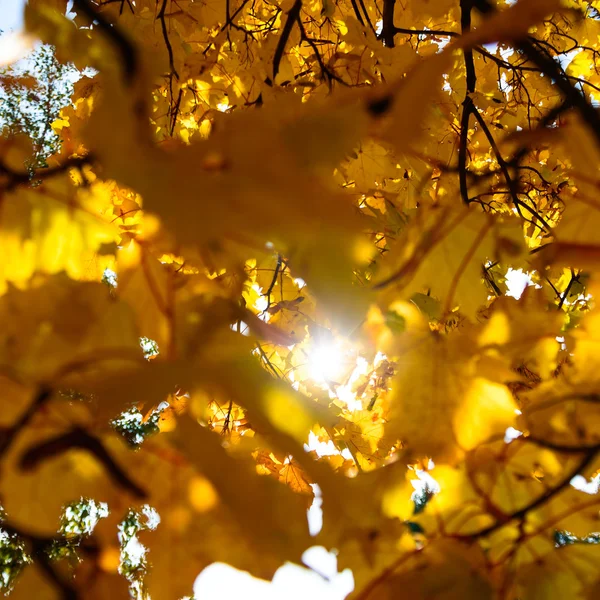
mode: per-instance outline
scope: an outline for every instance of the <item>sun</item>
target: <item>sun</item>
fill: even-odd
[[[341,377],[345,369],[346,363],[346,358],[345,353],[340,343],[336,341],[328,341],[317,344],[308,351],[309,363],[308,361],[309,377],[316,382],[322,383],[335,382]]]

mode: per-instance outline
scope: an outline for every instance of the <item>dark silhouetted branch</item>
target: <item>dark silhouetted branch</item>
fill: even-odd
[[[110,40],[117,47],[122,59],[125,78],[126,83],[130,84],[132,83],[139,68],[139,58],[136,49],[133,45],[116,25],[112,24],[100,13],[96,9],[93,3],[88,0],[73,0],[73,4],[74,8],[80,10],[92,23],[96,23],[99,28]]]
[[[59,165],[32,171],[16,171],[1,162],[0,163],[0,190],[9,191],[20,185],[28,184],[32,181],[41,181],[62,174],[72,168],[80,168],[91,163],[93,159],[92,155],[88,154],[81,157],[72,157]]]
[[[86,450],[92,454],[103,466],[113,481],[136,497],[142,499],[147,497],[145,490],[138,486],[116,462],[99,440],[81,428],[77,427],[68,432],[44,441],[31,447],[21,456],[20,463],[21,468],[29,470],[35,468],[39,463],[75,448]]]
[[[521,52],[546,75],[551,78],[569,103],[578,110],[581,116],[595,137],[600,147],[600,115],[588,100],[571,82],[560,65],[546,50],[539,47],[539,41],[530,37],[525,39],[515,41],[514,45]],[[488,0],[469,0],[482,14],[493,14],[495,9]]]
[[[467,176],[468,133],[470,117],[475,108],[470,94],[475,91],[476,83],[476,76],[474,64],[473,53],[471,49],[465,49],[463,52],[466,70],[466,85],[467,89],[462,105],[462,112],[461,116],[458,155],[459,187],[463,203],[468,205],[470,202],[468,191]],[[471,20],[472,0],[461,0],[460,4],[461,12],[461,28],[462,34],[467,34],[471,28]]]
[[[8,450],[17,436],[28,424],[39,409],[48,401],[52,394],[52,390],[44,386],[41,386],[30,405],[12,426],[0,432],[0,456],[4,455]]]
[[[394,25],[394,11],[396,0],[384,0],[382,15],[382,24],[381,37],[386,47],[394,48],[394,35],[397,31]]]
[[[166,23],[165,14],[167,0],[163,0],[160,12],[157,16],[161,23],[162,32],[169,58],[169,62],[171,70],[177,79],[179,79],[178,73],[174,65],[174,59],[172,47],[168,34]]]
[[[487,536],[512,521],[520,520],[526,517],[528,513],[544,505],[569,486],[572,479],[586,469],[594,460],[600,451],[600,445],[596,445],[591,447],[585,451],[585,455],[574,468],[569,471],[557,485],[548,490],[543,494],[522,508],[508,515],[504,518],[472,534],[456,536],[460,538],[470,538],[472,539]],[[566,451],[564,447],[554,446],[554,450],[566,452],[573,452],[576,450],[570,448]],[[534,442],[540,444],[539,440]]]
[[[302,2],[301,0],[296,0],[294,4],[287,14],[287,18],[286,20],[276,48],[273,60],[273,83],[279,71],[280,63],[295,22],[299,19]]]

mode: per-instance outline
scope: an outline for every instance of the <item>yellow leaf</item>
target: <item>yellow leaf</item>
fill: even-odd
[[[459,38],[456,45],[462,48],[471,48],[476,45],[494,42],[503,42],[509,40],[518,40],[526,36],[530,28],[552,13],[562,11],[564,6],[560,0],[520,0],[504,10],[496,12],[482,22],[482,24],[471,32]]]
[[[474,316],[476,312],[486,301],[488,293],[482,283],[484,264],[506,254],[514,256],[522,251],[522,237],[519,224],[515,222],[496,220],[473,209],[451,210],[438,208],[425,210],[408,225],[382,263],[382,272],[378,274],[376,287],[385,289],[386,297],[392,296],[399,290],[407,299],[416,292],[428,291],[442,302],[445,315],[457,306],[467,315]]]
[[[414,149],[423,136],[425,122],[431,111],[432,105],[442,93],[442,75],[449,67],[453,59],[451,52],[446,51],[427,58],[417,64],[407,73],[406,77],[390,84],[382,89],[378,88],[371,96],[367,104],[367,110],[375,117],[382,115],[382,119],[376,130],[384,139],[392,144],[399,152],[404,152]],[[430,98],[431,102],[422,102],[421,99],[425,94]]]
[[[506,428],[514,422],[516,406],[508,389],[502,385],[484,378],[479,374],[477,349],[467,333],[458,332],[445,336],[439,333],[428,331],[421,325],[395,337],[393,358],[397,363],[395,376],[393,380],[387,434],[400,439],[412,452],[415,457],[432,457],[434,461],[453,462],[462,457],[464,451],[470,450],[495,435],[503,434]]]
[[[232,515],[247,532],[253,542],[266,553],[273,555],[280,561],[291,560],[299,561],[303,551],[308,545],[309,540],[304,503],[300,496],[296,496],[286,487],[270,479],[256,475],[250,464],[244,464],[241,460],[228,457],[225,451],[220,445],[217,436],[189,419],[185,418],[180,420],[175,433],[177,444],[191,461],[214,485],[223,503],[230,507]],[[228,477],[221,477],[227,471]]]
[[[564,313],[548,306],[543,294],[530,287],[519,300],[507,297],[499,298],[494,301],[490,318],[480,336],[479,340],[480,346],[489,346],[492,350],[512,359],[514,366],[527,366],[531,370],[539,373],[542,378],[548,378],[557,366],[557,357],[560,347],[556,339],[561,333],[561,329],[564,323]]]
[[[486,573],[483,551],[475,544],[469,545],[450,540],[438,540],[427,545],[421,553],[414,552],[405,563],[400,570],[384,580],[375,593],[369,595],[378,600],[391,600],[400,594],[419,600],[484,600],[493,598],[492,584]]]
[[[139,337],[134,326],[131,313],[125,305],[112,299],[108,286],[100,283],[75,282],[62,273],[48,278],[42,277],[31,282],[29,289],[22,291],[11,287],[0,299],[0,321],[2,328],[0,335],[0,363],[4,369],[23,381],[38,382],[48,382],[88,366],[96,366],[101,360],[134,360],[140,356]]]

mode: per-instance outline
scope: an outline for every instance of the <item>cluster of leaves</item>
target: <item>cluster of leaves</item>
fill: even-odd
[[[28,126],[18,119],[29,110],[17,90],[49,89],[42,74],[35,83],[14,73],[0,152],[0,501],[6,512],[0,535],[1,585],[19,598],[127,598],[167,600],[190,596],[195,575],[212,562],[224,562],[268,580],[284,561],[298,562],[312,544],[336,550],[340,567],[353,569],[357,600],[397,598],[595,599],[600,589],[600,496],[589,482],[600,470],[600,314],[593,301],[599,282],[600,71],[600,3],[595,0],[281,0],[73,0],[30,0],[25,14],[28,30],[56,49],[55,74],[70,60],[81,73],[68,100],[48,91],[57,102]],[[318,489],[324,527],[310,531],[305,517]],[[515,272],[531,283],[519,297],[511,286]],[[50,145],[48,123],[62,143]]]
[[[72,66],[59,62],[56,58],[52,47],[48,45],[40,45],[27,59],[26,64],[18,64],[5,70],[0,76],[0,124],[6,137],[22,134],[28,136],[32,145],[32,154],[26,159],[26,166],[32,170],[47,166],[46,159],[60,150],[60,138],[57,132],[60,127],[59,115],[62,108],[69,103],[73,90],[73,80],[79,75]]]

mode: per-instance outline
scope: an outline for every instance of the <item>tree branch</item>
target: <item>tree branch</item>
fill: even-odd
[[[530,442],[541,447],[549,449],[560,453],[571,454],[576,454],[596,452],[600,451],[600,444],[574,446],[565,444],[560,444],[541,439],[530,435],[518,439],[524,442]]]
[[[574,283],[579,280],[579,275],[575,275],[574,271],[571,267],[571,277],[568,284],[560,298],[557,308],[560,310],[564,304],[569,293]]]
[[[476,74],[474,64],[473,53],[472,49],[463,49],[466,71],[466,77],[467,93],[472,93],[475,91],[476,83]],[[460,4],[461,12],[461,30],[463,36],[471,31],[471,12],[473,5],[473,0],[461,0]]]
[[[470,200],[468,192],[467,175],[468,132],[470,116],[475,109],[471,95],[475,90],[476,84],[476,76],[474,64],[473,53],[471,49],[464,49],[463,52],[466,70],[466,89],[465,97],[462,104],[463,108],[461,117],[458,156],[459,182],[460,191],[463,202],[468,205]],[[461,12],[461,30],[463,35],[469,32],[471,27],[471,20],[472,0],[461,0],[460,4]]]
[[[516,183],[511,176],[508,168],[508,164],[503,158],[497,145],[495,140],[483,118],[476,107],[472,104],[472,113],[486,136],[498,163],[509,190],[513,203],[522,219],[524,217],[520,209],[523,208],[530,212],[541,224],[540,228],[545,229],[548,234],[550,231],[550,226],[537,211],[519,199],[518,194],[518,189]]]
[[[570,104],[577,109],[595,137],[600,146],[600,115],[583,94],[573,86],[560,65],[546,51],[537,48],[535,38],[530,37],[515,42],[515,47],[519,50],[545,74],[552,79]],[[491,14],[495,12],[495,8],[490,4],[489,0],[469,0],[482,14]]]
[[[52,394],[52,390],[44,386],[41,386],[30,405],[11,427],[0,433],[0,456],[3,456],[9,449],[19,433],[27,426],[36,413],[50,398]]]
[[[455,32],[443,30],[433,30],[427,29],[423,30],[409,29],[404,28],[394,27],[394,34],[419,35],[430,36],[434,37],[438,36],[447,37],[458,37],[462,34]]]
[[[487,536],[512,521],[523,519],[529,512],[534,510],[545,504],[570,485],[571,480],[589,466],[600,452],[600,445],[596,445],[591,447],[585,451],[585,455],[577,465],[562,479],[560,483],[525,506],[509,515],[504,519],[497,521],[491,525],[473,534],[456,536],[460,538],[469,538],[473,539]],[[576,451],[573,449],[565,450],[563,446],[562,451],[569,452]],[[531,440],[539,444],[540,440]],[[559,450],[560,446],[555,446],[554,449]]]
[[[113,481],[136,497],[142,499],[147,498],[147,493],[132,480],[127,474],[115,461],[106,449],[100,440],[78,427],[76,427],[70,431],[44,441],[31,447],[20,457],[20,467],[25,470],[33,469],[41,462],[50,458],[60,455],[69,450],[75,448],[86,450],[92,454],[104,467]]]
[[[123,61],[125,80],[126,84],[132,84],[139,67],[139,59],[136,48],[133,45],[116,25],[112,24],[98,11],[93,3],[88,0],[73,0],[73,4],[74,8],[79,9],[92,23],[96,23],[100,29],[110,40],[117,48]]]
[[[294,24],[300,17],[300,12],[302,5],[302,0],[295,0],[294,4],[287,14],[287,18],[276,48],[273,60],[273,83],[279,71],[280,63],[288,40],[290,36]]]
[[[175,76],[179,81],[179,76],[177,70],[175,69],[173,52],[168,33],[166,25],[165,14],[167,0],[163,0],[163,2],[159,13],[157,16],[161,23],[162,32],[169,58],[169,62],[171,70]]]
[[[63,173],[72,168],[80,168],[91,163],[94,159],[93,155],[89,154],[81,157],[73,157],[58,165],[51,167],[33,171],[15,171],[0,161],[0,180],[4,178],[8,180],[4,186],[0,188],[6,191],[10,191],[22,184],[28,184],[32,181],[41,181]]]
[[[394,35],[397,31],[394,25],[394,11],[396,0],[384,0],[383,4],[381,37],[386,47],[394,48]]]
[[[359,0],[360,5],[362,9],[367,23],[368,23],[369,27],[374,34],[376,34],[375,29],[369,17],[367,9],[365,5],[364,0]]]
[[[364,27],[365,25],[364,20],[361,14],[357,3],[356,0],[351,0],[351,3],[355,14],[360,24]]]
[[[61,536],[51,537],[39,535],[23,529],[3,520],[0,524],[0,529],[26,543],[28,551],[44,575],[58,591],[62,600],[78,600],[79,594],[69,581],[59,574],[48,554],[55,544],[63,542],[67,539]],[[99,555],[99,549],[97,543],[83,535],[77,544],[78,548],[84,551],[87,555],[97,559]]]
[[[459,184],[462,201],[466,205],[470,204],[470,200],[468,192],[467,175],[468,134],[469,122],[470,116],[474,108],[473,102],[467,91],[463,103],[463,110],[461,115],[460,130],[458,153],[458,166]]]

